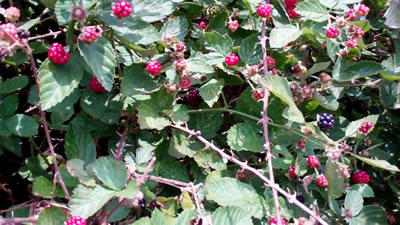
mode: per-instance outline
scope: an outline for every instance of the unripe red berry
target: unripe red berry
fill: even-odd
[[[304,217],[299,217],[298,220],[298,225],[307,225],[305,223],[309,221]]]
[[[323,175],[320,175],[317,179],[317,185],[321,187],[324,187],[328,186],[328,182],[327,178]]]
[[[293,19],[297,17],[298,17],[299,14],[296,12],[295,7],[289,7],[286,9],[287,15],[288,13],[289,18]]]
[[[298,90],[299,86],[297,83],[291,83],[290,86],[290,88],[292,92],[296,92]]]
[[[84,23],[88,15],[88,12],[87,14],[86,10],[79,6],[74,6],[72,9],[71,14],[71,18],[81,23],[82,24]]]
[[[302,89],[302,94],[305,99],[309,99],[312,98],[312,97],[314,90],[311,88],[307,86],[304,86]]]
[[[162,65],[157,61],[153,60],[151,61],[149,61],[146,66],[146,70],[151,74],[156,77],[157,76],[158,76],[162,69]]]
[[[292,179],[296,178],[297,176],[297,174],[295,172],[295,167],[296,169],[295,164],[293,164],[289,169],[289,174]]]
[[[397,221],[396,217],[394,215],[388,214],[387,217],[389,224],[390,225],[395,225]]]
[[[88,44],[95,42],[101,35],[101,30],[99,28],[93,27],[85,27],[84,26],[83,31],[80,36],[80,39],[84,42]]]
[[[65,223],[65,225],[85,225],[87,224],[86,220],[78,216],[76,216],[69,218]]]
[[[178,71],[182,71],[186,69],[187,65],[185,59],[180,59],[178,60],[177,60],[175,64],[177,72]]]
[[[114,4],[113,5],[113,14],[119,19],[121,19],[130,15],[133,11],[133,9],[131,3],[127,1],[122,0]]]
[[[276,66],[276,62],[274,58],[272,56],[268,56],[267,59],[267,65],[269,69],[271,69],[275,67]]]
[[[274,68],[272,68],[271,71],[273,75],[279,75],[279,71],[280,72],[278,69]]]
[[[255,75],[259,72],[259,68],[258,65],[254,65],[250,66],[247,72],[248,76],[250,76],[250,77]]]
[[[303,140],[299,140],[297,144],[298,147],[302,149],[304,149],[306,146],[306,142]]]
[[[352,177],[353,182],[357,184],[365,184],[369,183],[370,179],[368,173],[362,170],[355,172]]]
[[[330,26],[326,31],[326,36],[329,38],[336,38],[340,35],[340,31],[335,27]]]
[[[272,5],[270,5],[270,4],[266,2],[262,2],[257,8],[257,13],[260,17],[265,18],[267,18],[271,16],[272,10]]]
[[[237,172],[237,179],[244,181],[247,180],[247,172],[245,170],[241,170]]]
[[[190,88],[192,85],[192,80],[187,76],[185,76],[180,79],[180,84],[181,88],[186,89]]]
[[[358,17],[359,16],[367,16],[370,10],[369,7],[365,6],[367,5],[361,4],[360,4],[357,10]]]
[[[230,31],[234,32],[239,28],[239,24],[237,20],[232,20],[234,21],[229,22],[228,27]]]
[[[364,36],[364,31],[358,26],[354,25],[350,25],[348,28],[347,33],[348,31],[349,37],[350,35],[352,39],[361,38]]]
[[[287,7],[291,6],[295,6],[295,5],[297,2],[297,0],[285,0],[285,3]]]
[[[277,224],[277,219],[278,218],[274,217],[269,221],[269,225],[277,225],[278,223]],[[285,219],[283,218],[281,218],[281,225],[287,225],[287,223]]]
[[[89,85],[89,87],[92,91],[97,93],[101,93],[105,92],[105,89],[104,88],[100,83],[97,78],[98,77],[94,77],[90,80]]]
[[[63,46],[59,43],[53,43],[50,48],[48,52],[48,57],[53,63],[58,64],[63,64],[68,62],[70,58],[70,53],[65,51]]]
[[[225,62],[228,66],[233,66],[237,64],[238,62],[239,64],[240,59],[238,55],[234,53],[229,54],[227,57],[226,55]]]
[[[259,100],[263,99],[264,97],[264,89],[257,89],[253,91],[253,98],[258,101]]]
[[[354,21],[357,17],[358,16],[355,9],[351,8],[353,9],[351,9],[348,11],[347,12],[345,16],[345,18],[349,20],[350,21]]]
[[[331,81],[331,77],[328,73],[322,72],[321,74],[320,72],[319,78],[320,82],[326,84],[330,82]]]
[[[308,165],[312,168],[314,168],[320,166],[320,162],[318,157],[314,155],[310,155],[309,157],[308,155],[307,161]]]
[[[303,71],[300,65],[297,65],[291,68],[291,72],[295,74],[301,74]]]
[[[366,134],[367,134],[370,129],[371,127],[372,129],[373,124],[369,121],[365,121],[367,122],[363,122],[360,127],[359,130],[361,133]]]
[[[183,52],[185,50],[185,46],[186,47],[184,42],[179,42],[175,44],[175,50],[178,52]]]
[[[19,38],[17,34],[17,30],[15,25],[11,23],[4,23],[6,24],[1,24],[0,26],[2,30],[0,32],[0,39],[7,41],[11,43],[14,43],[13,37],[16,40],[20,39]]]
[[[199,24],[200,28],[202,29],[206,29],[207,25],[208,24],[204,21],[201,21]]]
[[[7,20],[13,22],[17,21],[19,19],[20,15],[20,10],[18,8],[14,7],[11,7],[7,8],[5,13],[6,13]]]

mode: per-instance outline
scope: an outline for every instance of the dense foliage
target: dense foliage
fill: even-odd
[[[400,179],[399,175],[400,115],[400,0],[140,0],[58,0],[22,1],[1,1],[0,50],[0,200],[0,224],[15,223],[35,223],[39,225],[82,224],[187,225],[327,224],[376,225],[395,224],[399,215]]]

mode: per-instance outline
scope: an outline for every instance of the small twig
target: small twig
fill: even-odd
[[[124,148],[125,150],[126,143],[127,137],[128,139],[129,124],[127,124],[121,136],[121,138],[117,145],[117,151],[114,156],[116,161],[119,162],[121,159],[123,152]]]
[[[195,203],[197,214],[199,218],[203,216],[202,215],[201,209],[197,195],[197,192],[194,187],[193,183],[190,183],[192,192],[193,199]]]
[[[38,217],[38,215],[34,215],[36,216],[33,216],[25,218],[0,218],[0,225],[10,225],[22,223],[35,223],[37,221]]]
[[[28,41],[32,41],[34,40],[41,39],[49,37],[53,37],[54,39],[60,34],[66,32],[66,29],[63,29],[59,31],[55,31],[55,32],[50,30],[50,32],[46,34],[40,35],[39,35],[32,37],[28,38]]]
[[[328,223],[323,220],[319,215],[315,214],[312,210],[296,199],[293,199],[291,194],[283,189],[277,184],[272,183],[270,179],[266,177],[263,173],[258,170],[235,158],[227,154],[222,150],[209,141],[204,138],[200,135],[196,135],[197,132],[181,126],[177,125],[170,125],[174,128],[185,132],[193,136],[205,145],[211,149],[216,152],[222,157],[248,171],[259,177],[264,183],[273,189],[275,189],[283,196],[289,200],[298,207],[300,208],[311,216],[315,218],[317,221],[323,225],[328,225]]]
[[[144,184],[147,179],[148,179],[148,175],[153,168],[154,164],[156,160],[156,157],[152,157],[152,158],[148,164],[143,174],[144,175],[142,175],[137,179],[136,183],[139,188],[142,184]]]

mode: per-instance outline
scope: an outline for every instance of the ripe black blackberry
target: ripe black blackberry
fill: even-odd
[[[335,120],[333,115],[331,114],[323,113],[320,117],[319,115],[318,121],[317,123],[321,131],[327,131],[333,128],[335,123]]]
[[[193,107],[197,107],[201,102],[201,98],[199,94],[199,90],[197,89],[192,89],[188,91],[187,99],[187,103],[191,105]]]
[[[18,37],[22,39],[28,39],[30,36],[30,32],[26,30],[22,29],[18,29],[17,32]]]

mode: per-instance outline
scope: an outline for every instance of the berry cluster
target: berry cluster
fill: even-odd
[[[315,155],[312,155],[308,156],[307,160],[307,164],[312,168],[315,168],[320,166],[320,162],[318,157]]]
[[[298,15],[299,14],[295,11],[297,0],[285,0],[286,10],[287,13],[290,18],[292,18],[292,19],[297,17]]]
[[[274,217],[269,221],[269,225],[277,225],[278,224],[277,220],[278,221],[276,217]],[[283,218],[281,218],[281,224],[283,225],[287,225],[287,223],[285,219]]]
[[[133,11],[133,9],[131,3],[127,1],[122,0],[114,4],[113,5],[113,14],[119,19],[121,19],[130,15]]]
[[[353,182],[357,184],[365,184],[369,183],[370,179],[370,178],[367,172],[366,172],[362,170],[355,172],[352,177]]]
[[[328,181],[326,177],[327,176],[321,175],[317,178],[317,185],[321,187],[325,187],[328,186]]]
[[[181,58],[182,59],[178,59],[175,63],[175,66],[177,71],[181,71],[185,70],[187,66],[186,61],[185,59]]]
[[[263,99],[264,97],[264,93],[265,95],[264,89],[257,89],[253,91],[253,98],[258,101]]]
[[[367,16],[369,14],[370,8],[363,4],[359,4],[361,5],[358,5],[354,8],[349,9],[345,15],[345,18],[349,20],[349,21],[353,21],[359,17],[363,16]]]
[[[86,220],[78,216],[74,216],[70,218],[65,222],[65,225],[85,225],[87,224]]]
[[[162,65],[157,61],[156,60],[152,60],[148,62],[146,66],[146,70],[155,77],[158,76],[162,69]]]
[[[373,125],[370,121],[366,121],[362,123],[359,129],[360,132],[364,134],[367,134],[369,132],[370,128],[372,128]]]
[[[230,31],[234,32],[239,28],[239,24],[237,20],[232,20],[234,21],[229,22],[228,27]]]
[[[294,100],[296,104],[299,104],[303,102],[312,98],[314,91],[315,90],[308,86],[299,87],[299,84],[295,83],[292,83],[290,86]]]
[[[268,56],[267,59],[267,63],[268,69],[272,69],[275,68],[276,64],[276,60],[271,56]]]
[[[86,43],[89,44],[95,42],[101,35],[101,30],[99,28],[95,27],[85,27],[84,26],[83,31],[80,36],[80,39]]]
[[[270,5],[270,4],[266,2],[262,2],[257,8],[257,13],[260,17],[265,18],[267,18],[271,16],[272,10],[272,5]]]
[[[327,131],[333,128],[335,123],[335,120],[333,115],[331,114],[324,113],[320,116],[319,117],[317,123],[322,132],[323,131]]]
[[[237,64],[238,62],[239,64],[240,59],[238,55],[234,53],[229,54],[227,57],[226,55],[225,62],[228,66],[233,66]]]
[[[59,43],[53,43],[50,48],[48,52],[48,57],[53,63],[58,64],[63,64],[69,61],[70,57],[70,53],[65,51],[63,46]]]
[[[19,39],[17,34],[17,30],[15,25],[11,23],[4,23],[6,24],[1,24],[0,27],[3,30],[1,31],[0,32],[0,39],[10,42],[11,44],[15,42],[14,41],[13,39],[17,40]],[[4,30],[5,32],[2,31]]]
[[[327,38],[337,38],[340,34],[340,33],[339,29],[333,26],[329,26],[326,31],[326,34]]]
[[[105,92],[105,89],[104,88],[100,83],[97,78],[98,77],[95,77],[91,79],[89,83],[89,88],[93,91],[97,93],[101,93]]]
[[[10,7],[6,9],[5,13],[8,21],[15,22],[19,19],[20,15],[20,10],[18,8],[14,7]]]

